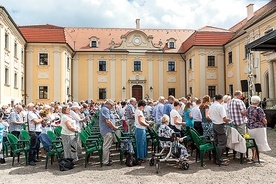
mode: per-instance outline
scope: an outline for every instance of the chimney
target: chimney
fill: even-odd
[[[247,20],[251,19],[254,15],[254,7],[253,9],[254,4],[249,4],[247,7]]]
[[[140,29],[140,19],[136,19],[136,29]]]

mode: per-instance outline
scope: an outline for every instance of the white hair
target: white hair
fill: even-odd
[[[252,104],[256,104],[260,103],[261,99],[259,96],[252,96],[251,98],[251,102]]]

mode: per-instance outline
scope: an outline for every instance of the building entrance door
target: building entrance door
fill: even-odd
[[[142,88],[142,86],[140,85],[135,85],[133,86],[132,87],[132,97],[136,98],[137,102],[138,102],[138,101],[143,99]]]

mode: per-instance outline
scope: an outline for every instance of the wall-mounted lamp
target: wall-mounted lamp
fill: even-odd
[[[150,88],[151,92],[153,89],[153,87],[151,85]]]
[[[22,94],[22,98],[23,97],[27,99],[29,97],[28,94]]]
[[[122,89],[124,92],[126,88],[123,86]]]

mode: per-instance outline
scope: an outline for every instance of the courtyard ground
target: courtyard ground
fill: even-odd
[[[118,153],[116,150],[112,150],[114,163],[111,167],[106,166],[101,168],[96,162],[98,158],[92,157],[89,165],[85,169],[83,158],[74,169],[63,172],[59,171],[58,163],[55,161],[53,165],[49,165],[47,170],[44,169],[45,165],[45,160],[43,160],[36,165],[38,166],[27,166],[19,164],[12,167],[11,164],[12,159],[10,158],[6,159],[6,164],[0,165],[0,183],[7,184],[19,183],[24,184],[34,183],[38,184],[43,183],[61,183],[66,184],[77,183],[75,184],[84,183],[137,183],[137,184],[150,183],[216,183],[276,183],[276,131],[268,128],[268,138],[269,144],[272,150],[269,152],[259,154],[260,156],[265,162],[260,164],[256,163],[246,162],[240,165],[239,160],[230,158],[230,165],[219,167],[207,159],[204,160],[206,165],[205,167],[201,167],[199,162],[195,163],[194,156],[190,156],[190,166],[189,170],[182,170],[177,167],[163,163],[161,165],[160,173],[156,175],[154,167],[149,166],[148,161],[140,166],[131,167],[127,167],[124,165],[120,165]],[[20,162],[24,162],[23,157]]]

